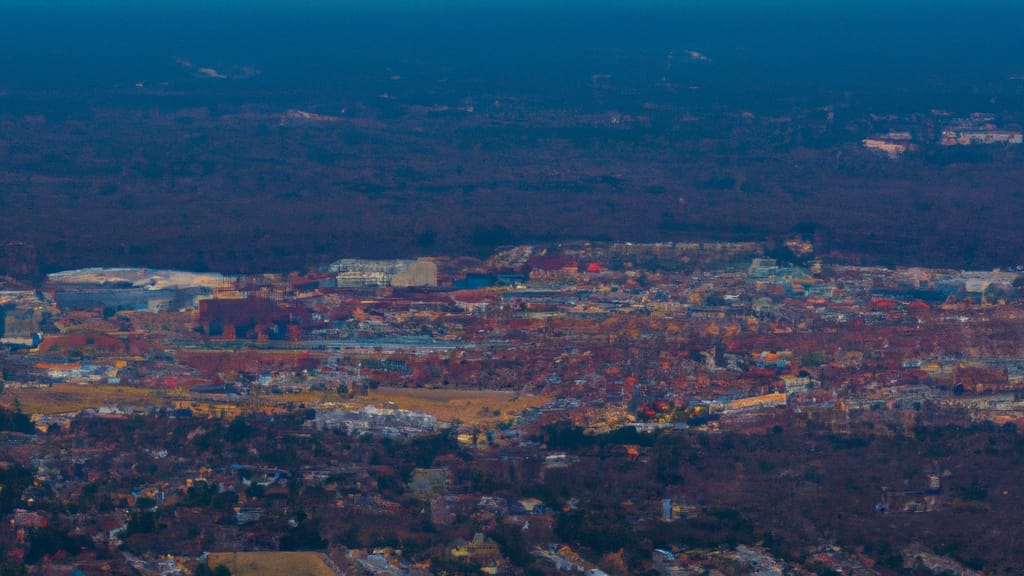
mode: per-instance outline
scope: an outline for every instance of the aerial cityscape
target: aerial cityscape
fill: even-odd
[[[660,575],[851,576],[1024,574],[1024,189],[1024,40],[1016,29],[1024,10],[991,1],[970,12],[914,1],[824,7],[801,1],[645,2],[629,7],[575,0],[550,8],[537,3],[276,2],[37,3],[15,0],[0,9],[0,438],[0,576]]]

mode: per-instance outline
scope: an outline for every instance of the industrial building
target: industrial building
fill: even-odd
[[[341,259],[329,265],[327,271],[335,273],[338,287],[351,288],[388,286],[395,287],[437,287],[437,267],[435,263],[427,260],[379,260]]]

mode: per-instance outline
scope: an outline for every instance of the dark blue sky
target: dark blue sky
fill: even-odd
[[[600,2],[569,0],[560,3],[451,0],[434,1],[224,0],[146,2],[123,0],[6,0],[0,8],[0,90],[51,88],[101,90],[126,83],[181,80],[180,58],[247,81],[229,89],[285,88],[308,94],[365,84],[366,91],[378,90],[377,81],[396,74],[425,86],[440,77],[478,89],[567,99],[594,74],[612,74],[617,80],[643,87],[665,76],[670,52],[674,57],[668,79],[737,100],[823,98],[848,92],[920,102],[923,107],[941,105],[948,96],[966,97],[1005,81],[1011,75],[1024,73],[1024,6],[1019,2],[956,2],[912,1],[648,0],[644,2]],[[685,55],[691,49],[708,55],[709,62],[691,62]],[[250,77],[242,69],[261,73]]]

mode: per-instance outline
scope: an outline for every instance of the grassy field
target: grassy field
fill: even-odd
[[[335,576],[334,572],[326,565],[317,553],[311,552],[241,552],[235,553],[229,552],[209,553],[208,565],[212,568],[219,564],[223,564],[230,569],[233,576]]]
[[[355,400],[371,404],[379,405],[390,402],[402,409],[431,414],[443,421],[459,420],[461,423],[489,427],[514,417],[527,408],[544,404],[551,398],[536,396],[520,396],[508,391],[488,391],[388,388],[372,389],[366,397],[360,397]]]
[[[139,388],[112,386],[88,386],[65,384],[57,384],[49,387],[35,388],[16,388],[8,387],[0,398],[0,403],[10,407],[17,398],[22,410],[25,414],[54,414],[115,405],[124,406],[132,405],[141,407],[154,406],[171,406],[174,400],[164,392]]]
[[[488,428],[513,418],[525,409],[545,403],[549,398],[538,396],[519,396],[509,391],[378,388],[365,395],[343,400],[332,392],[310,392],[260,397],[260,401],[280,406],[313,406],[322,401],[343,403],[357,409],[370,404],[382,406],[389,402],[402,409],[432,414],[441,421],[457,420],[463,423]],[[116,386],[90,386],[60,384],[49,387],[37,388],[8,388],[0,399],[0,403],[11,408],[16,398],[20,403],[22,411],[28,414],[55,414],[105,406],[155,406],[172,407],[175,400],[186,399],[189,395],[185,393],[176,394],[168,391]],[[244,412],[247,408],[244,402],[239,405]]]

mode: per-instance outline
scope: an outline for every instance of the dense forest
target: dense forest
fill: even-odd
[[[371,257],[489,253],[499,245],[573,239],[638,241],[773,240],[798,232],[813,238],[818,253],[849,262],[977,268],[1017,266],[1024,239],[1017,224],[1024,216],[1020,151],[1014,146],[944,147],[934,143],[939,126],[931,117],[907,116],[921,147],[897,160],[860,148],[860,139],[887,125],[865,120],[866,110],[839,109],[831,119],[818,110],[793,109],[787,117],[751,117],[714,106],[682,107],[669,100],[649,109],[635,99],[613,114],[583,114],[571,109],[548,109],[527,101],[463,113],[387,102],[355,107],[345,115],[295,119],[266,104],[197,105],[190,99],[168,95],[130,98],[118,109],[90,107],[87,101],[61,113],[0,116],[5,136],[0,141],[0,272],[25,278],[47,271],[94,265],[127,265],[238,272],[294,270],[346,256]]]

